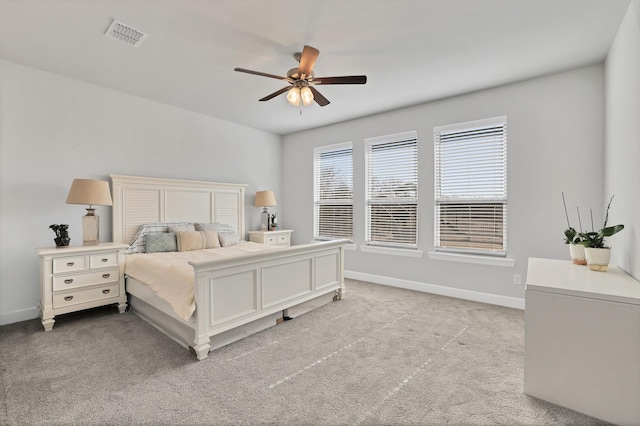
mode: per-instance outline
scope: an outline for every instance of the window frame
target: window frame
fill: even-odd
[[[445,254],[449,253],[482,256],[507,257],[507,228],[508,220],[507,213],[508,197],[507,186],[508,182],[507,173],[508,162],[507,157],[508,138],[507,133],[507,116],[499,116],[485,119],[434,127],[434,248],[436,252]],[[456,200],[452,197],[441,197],[441,175],[442,165],[441,156],[439,152],[441,135],[448,133],[459,133],[494,128],[502,126],[502,142],[500,150],[495,150],[495,156],[501,158],[502,194],[498,196],[497,192],[490,197],[472,196],[468,193]],[[501,222],[501,232],[502,248],[498,250],[486,248],[462,247],[444,247],[440,245],[441,235],[439,223],[441,215],[440,206],[450,204],[464,205],[479,205],[502,204]],[[476,234],[468,233],[469,238]],[[493,230],[496,229],[494,220]]]
[[[353,184],[353,142],[344,142],[342,143],[315,147],[313,153],[313,182],[314,186],[313,193],[314,200],[313,207],[313,230],[314,240],[323,241],[328,241],[338,239],[347,239],[353,243],[354,227],[353,225],[354,221]],[[324,153],[344,151],[345,150],[351,150],[351,174],[350,178],[351,192],[351,199],[333,199],[323,200],[319,199],[319,185],[318,166],[319,156]],[[351,206],[351,222],[350,237],[324,236],[320,234],[320,205],[340,205]]]
[[[419,231],[419,181],[418,177],[419,167],[419,161],[418,157],[419,151],[418,135],[416,130],[368,138],[365,139],[365,239],[365,247],[385,247],[393,249],[400,249],[417,250],[419,241],[418,239]],[[415,162],[415,180],[413,183],[415,186],[415,197],[381,198],[376,199],[371,197],[372,182],[371,169],[371,146],[378,145],[400,143],[409,141],[413,142],[415,151],[413,154]],[[414,241],[408,243],[397,241],[386,241],[372,240],[372,214],[371,209],[372,205],[384,205],[382,204],[399,205],[410,205],[415,206],[414,218],[415,226],[413,230]]]

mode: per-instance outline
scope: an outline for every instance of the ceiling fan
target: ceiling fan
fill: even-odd
[[[287,92],[287,99],[290,104],[298,106],[302,101],[303,105],[308,105],[315,101],[319,106],[323,107],[329,104],[329,100],[320,93],[314,86],[319,85],[342,84],[365,84],[367,80],[366,75],[348,76],[324,77],[315,77],[312,70],[319,54],[319,50],[310,46],[305,45],[302,52],[294,54],[294,58],[299,62],[299,66],[288,71],[286,77],[240,68],[234,68],[235,71],[267,77],[286,81],[292,86],[287,86],[258,100],[261,101],[267,101],[281,94]]]

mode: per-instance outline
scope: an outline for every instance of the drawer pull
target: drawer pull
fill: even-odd
[[[108,261],[108,258],[102,258],[101,260],[103,263]]]
[[[102,290],[103,295],[104,294],[108,294],[110,291],[110,289],[104,289],[106,290]]]
[[[110,277],[110,275],[108,272],[107,274],[103,274],[102,276],[105,280],[106,279]]]
[[[74,262],[68,262],[65,264],[69,267],[73,266],[74,264]]]
[[[65,279],[64,282],[66,284],[71,284],[73,281],[73,279]]]
[[[63,300],[67,301],[71,301],[73,298],[73,296],[67,296],[63,298],[65,299]]]

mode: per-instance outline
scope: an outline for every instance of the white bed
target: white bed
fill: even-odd
[[[345,240],[305,244],[272,250],[258,251],[240,256],[231,256],[210,260],[194,260],[189,262],[194,271],[196,313],[188,319],[180,318],[169,303],[159,297],[147,285],[127,276],[126,286],[130,304],[135,312],[152,325],[194,353],[199,360],[205,359],[210,351],[276,324],[286,317],[290,317],[343,297],[344,289],[343,269]],[[246,185],[117,175],[110,175],[113,186],[113,242],[129,243],[141,224],[163,222],[220,222],[230,225],[242,239],[245,235],[244,218]]]

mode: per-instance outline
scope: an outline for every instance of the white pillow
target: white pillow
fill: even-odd
[[[187,223],[189,224],[181,225],[172,225],[168,226],[168,232],[174,232],[174,233],[186,231],[196,231],[195,227],[193,223]]]

